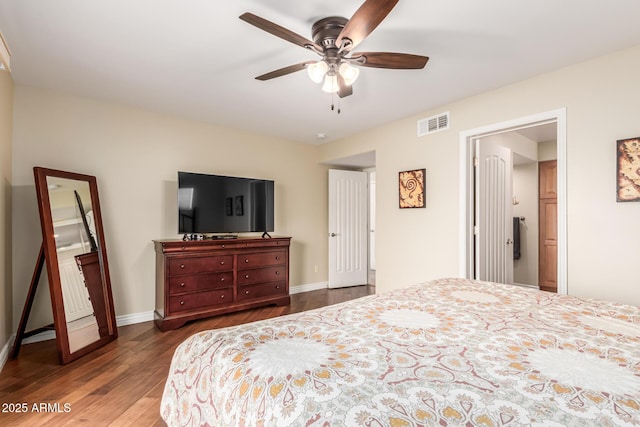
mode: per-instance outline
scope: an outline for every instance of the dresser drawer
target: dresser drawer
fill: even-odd
[[[231,271],[226,272],[207,274],[202,274],[191,276],[183,276],[173,277],[168,280],[170,294],[178,294],[196,291],[209,290],[231,286],[233,282],[233,272]]]
[[[221,256],[195,257],[186,257],[172,258],[168,260],[168,271],[170,276],[199,273],[214,272],[224,271],[233,269],[233,255],[223,255]]]
[[[233,301],[233,288],[225,288],[216,290],[173,296],[169,296],[169,309],[171,313],[209,308],[217,305],[229,303]]]
[[[260,268],[243,270],[238,271],[237,280],[238,286],[274,281],[285,280],[286,274],[286,266],[275,266],[273,267]]]
[[[238,288],[237,301],[242,301],[255,298],[277,295],[287,295],[286,288],[286,282],[282,281],[283,282],[274,282],[245,286]]]
[[[238,256],[238,269],[284,264],[286,261],[286,250],[280,251],[273,251],[261,253],[242,254]]]

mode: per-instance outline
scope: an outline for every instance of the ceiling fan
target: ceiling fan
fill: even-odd
[[[314,52],[323,58],[319,61],[307,61],[279,69],[256,77],[257,80],[265,81],[306,69],[311,79],[317,83],[323,82],[323,91],[336,94],[341,98],[348,96],[353,93],[352,85],[359,73],[358,67],[366,67],[396,69],[423,69],[429,58],[424,56],[400,53],[382,52],[353,52],[352,50],[357,46],[382,22],[400,0],[366,0],[350,19],[335,16],[322,19],[312,25],[312,41],[272,22],[251,13],[241,14],[240,19],[278,37]]]

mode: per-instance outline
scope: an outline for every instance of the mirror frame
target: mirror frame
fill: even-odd
[[[115,316],[104,234],[98,194],[97,181],[95,176],[81,174],[39,167],[34,167],[34,172],[39,211],[42,230],[44,254],[48,275],[58,355],[61,363],[66,364],[116,339],[118,334]],[[108,333],[98,340],[71,353],[66,320],[56,245],[54,234],[54,229],[47,177],[62,178],[81,181],[88,183],[91,197],[91,204],[94,214],[96,238],[98,249],[98,257],[102,280]]]

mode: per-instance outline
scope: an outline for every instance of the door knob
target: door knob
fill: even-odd
[[[506,242],[508,244],[512,244],[515,242],[510,238],[508,238]]]
[[[330,237],[335,237],[339,235],[335,233],[330,233]]]

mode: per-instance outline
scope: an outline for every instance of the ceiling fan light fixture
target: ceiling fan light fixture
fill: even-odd
[[[316,83],[321,83],[323,80],[329,68],[328,64],[324,61],[318,61],[318,62],[311,64],[307,66],[307,72],[311,80]]]
[[[324,83],[322,89],[325,92],[330,93],[334,93],[338,92],[338,88],[339,90],[337,75],[333,74],[327,74],[324,79]]]
[[[339,73],[343,78],[346,85],[352,85],[356,80],[359,74],[359,69],[350,65],[349,63],[343,62],[339,68]]]
[[[359,66],[390,69],[422,69],[430,58],[424,56],[391,52],[352,52],[357,47],[382,22],[400,0],[360,0],[364,2],[350,19],[338,16],[331,16],[316,21],[311,28],[312,40],[270,21],[248,12],[240,15],[240,19],[270,34],[320,55],[322,59],[318,61],[306,61],[278,69],[255,78],[264,81],[283,76],[306,69],[311,80],[322,85],[322,91],[337,94],[340,99],[354,94],[352,86],[360,74]]]

